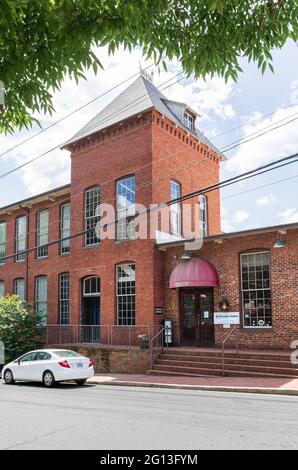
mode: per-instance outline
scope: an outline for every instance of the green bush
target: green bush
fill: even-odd
[[[37,337],[41,332],[39,324],[40,319],[38,315],[32,312],[31,306],[20,301],[16,295],[9,295],[5,297],[0,297],[0,340],[4,343],[5,349],[5,358],[6,362],[13,360],[29,350],[36,348],[37,342]]]

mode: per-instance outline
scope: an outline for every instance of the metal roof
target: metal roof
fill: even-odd
[[[168,100],[163,94],[151,81],[147,80],[144,76],[140,76],[127,88],[119,95],[107,106],[101,111],[64,145],[64,147],[81,139],[104,129],[128,118],[153,108],[160,112],[164,116],[168,117],[171,121],[184,129],[189,133],[209,147],[218,154],[225,158],[223,154],[217,148],[204,134],[197,129],[194,131],[185,126],[183,122],[175,112],[175,108],[174,104],[179,104],[179,102]],[[188,109],[192,109],[187,105],[181,102],[180,104]]]

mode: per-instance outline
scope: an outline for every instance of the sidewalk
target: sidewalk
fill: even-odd
[[[282,395],[294,395],[298,396],[298,379],[267,378],[221,377],[203,377],[171,376],[123,374],[96,374],[93,378],[88,380],[88,384],[121,386],[144,387],[183,389],[193,390],[214,391],[253,393],[273,394]]]

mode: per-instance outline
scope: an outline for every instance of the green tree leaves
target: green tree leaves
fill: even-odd
[[[166,56],[169,60],[176,58],[180,60],[186,73],[204,77],[215,74],[236,80],[240,69],[239,58],[245,56],[256,63],[264,74],[267,66],[273,71],[271,52],[273,48],[282,48],[288,38],[298,40],[298,0],[53,0],[49,1],[31,0],[0,0],[0,79],[6,86],[6,109],[0,116],[0,132],[13,132],[14,128],[29,127],[34,121],[33,112],[52,112],[52,93],[60,88],[65,77],[69,76],[78,81],[91,66],[96,74],[102,67],[100,60],[94,53],[94,46],[107,45],[110,54],[114,54],[120,45],[130,49],[137,46],[142,48],[144,56],[158,63]]]

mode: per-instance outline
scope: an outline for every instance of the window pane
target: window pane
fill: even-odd
[[[45,276],[40,276],[36,278],[35,285],[35,309],[38,314],[40,314],[41,318],[40,323],[42,325],[46,325],[47,323],[47,277]]]
[[[99,221],[99,217],[97,217],[97,213],[100,202],[100,191],[99,187],[98,187],[87,190],[85,193],[85,203],[84,201],[85,209],[84,207],[85,215],[85,245],[89,246],[98,244],[100,240],[99,239],[96,234],[96,228]]]
[[[0,225],[0,264],[4,264],[5,260],[3,258],[5,257],[6,249],[6,222],[1,222]]]
[[[16,279],[14,283],[14,291],[15,295],[17,295],[20,301],[24,301],[25,299],[25,283],[24,279],[23,279],[19,278],[21,279]]]
[[[207,204],[207,200],[206,196],[202,195],[200,196],[199,197],[199,216],[200,232],[204,238],[205,237],[208,236],[208,217]]]
[[[37,258],[46,258],[48,255],[48,233],[49,217],[49,213],[48,209],[38,213],[37,216],[37,246],[41,248],[37,248]]]
[[[136,184],[135,177],[131,177],[125,178],[117,182],[116,192],[117,192],[116,204],[117,216],[117,240],[131,239],[135,238],[135,213],[136,191]]]
[[[70,204],[65,204],[61,206],[60,213],[60,239],[64,239],[65,238],[60,244],[60,254],[66,254],[70,252],[70,237],[70,224]]]
[[[269,255],[268,251],[263,253],[253,253],[241,255],[241,275],[242,297],[244,327],[261,328],[272,327],[271,293],[270,284],[269,259]]]
[[[16,262],[20,262],[25,260],[25,254],[17,254],[26,250],[27,234],[27,220],[26,216],[23,216],[16,219],[15,228],[15,251],[17,255],[15,259]]]
[[[182,203],[178,202],[177,203],[170,205],[170,224],[171,224],[170,228],[171,234],[176,235],[181,235],[181,204]],[[181,197],[181,185],[175,181],[171,180],[170,183],[170,199],[171,201],[176,200],[176,199]]]
[[[4,297],[5,293],[5,285],[4,281],[0,281],[0,297]]]
[[[121,326],[131,326],[135,325],[136,310],[135,301],[135,264],[125,264],[123,265],[117,266],[117,289],[116,293],[117,301],[117,324]]]
[[[66,273],[65,274],[61,274],[59,277],[59,294],[60,324],[69,324],[69,275],[70,274]]]

